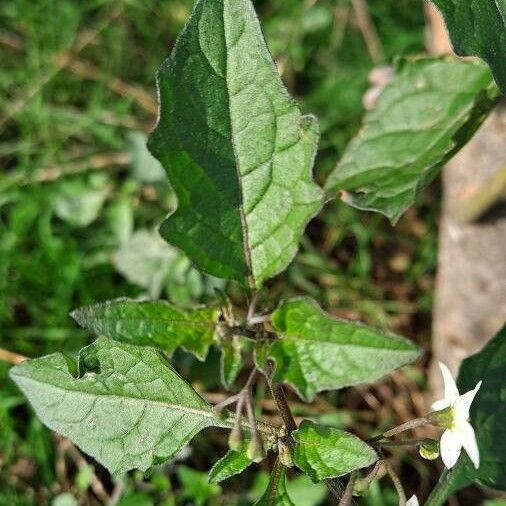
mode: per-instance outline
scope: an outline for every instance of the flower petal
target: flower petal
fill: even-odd
[[[475,468],[478,469],[480,464],[480,460],[479,451],[474,430],[470,423],[467,422],[458,426],[458,430],[460,434],[461,441],[463,446],[470,458]]]
[[[451,469],[456,463],[459,457],[461,452],[462,446],[460,435],[457,431],[447,429],[443,434],[440,441],[440,449],[441,457],[446,468]]]
[[[479,381],[475,388],[464,394],[459,397],[456,401],[454,407],[454,415],[457,420],[464,421],[468,421],[469,415],[470,407],[477,393],[481,386],[482,382],[483,381]]]
[[[419,506],[419,502],[415,494],[406,502],[406,506]]]
[[[449,407],[450,404],[449,403],[446,399],[443,399],[436,401],[432,404],[431,409],[434,411],[439,411]]]
[[[453,404],[459,397],[459,393],[454,379],[451,373],[445,364],[439,362],[439,366],[441,370],[443,376],[444,384],[444,400],[448,401],[448,405]]]

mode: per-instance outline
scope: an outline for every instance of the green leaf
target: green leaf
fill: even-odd
[[[177,42],[172,54],[161,67],[158,74],[160,113],[157,126],[149,141],[149,148],[165,168],[178,199],[178,208],[160,228],[162,237],[183,250],[203,270],[218,277],[236,280],[253,288],[259,288],[264,281],[285,269],[296,253],[300,238],[307,223],[322,206],[323,194],[310,177],[318,139],[317,120],[312,116],[303,116],[281,82],[262,34],[258,20],[250,0],[198,0],[189,21]]]
[[[284,467],[277,461],[274,466],[267,488],[263,495],[255,504],[255,506],[295,506],[287,492],[285,471],[286,473],[286,468]]]
[[[313,483],[308,476],[302,474],[288,481],[286,485],[287,487],[288,494],[295,506],[321,506],[324,500],[327,496],[328,491],[326,487],[323,483]]]
[[[255,365],[259,370],[265,370],[268,358],[270,342],[266,340],[259,340],[261,339],[255,341],[253,352],[253,357]]]
[[[130,282],[143,288],[147,291],[150,298],[159,298],[162,290],[167,294],[168,298],[179,305],[189,304],[203,296],[213,294],[215,287],[222,286],[223,281],[202,274],[192,267],[190,260],[180,251],[166,243],[156,231],[140,229],[136,231],[115,253],[112,258],[112,262],[116,270],[120,273]]]
[[[145,230],[137,230],[127,241],[122,244],[112,257],[112,262],[115,269],[125,277],[130,282],[146,289],[151,297],[155,298],[160,296],[164,284],[169,272],[172,263],[177,261],[179,254],[176,250],[164,242],[155,231]]]
[[[478,56],[488,63],[492,70],[496,81],[504,93],[506,93],[506,0],[432,0],[441,12],[445,20],[455,52],[463,57],[471,55]]]
[[[208,503],[208,500],[221,494],[221,487],[215,483],[209,483],[206,473],[189,468],[185,466],[178,466],[177,470],[177,474],[182,486],[182,497],[186,499],[192,499],[191,504],[195,504],[195,506],[203,506]]]
[[[282,337],[272,343],[268,352],[269,356],[275,360],[274,381],[286,381],[293,386],[302,398],[310,402],[319,391],[339,388],[376,380],[395,369],[413,361],[419,356],[419,349],[411,342],[401,337],[380,331],[364,325],[334,318],[320,309],[315,302],[308,298],[300,298],[287,301],[272,314],[272,323],[274,330]]]
[[[133,492],[127,491],[121,498],[117,504],[117,506],[154,506],[153,500],[148,493],[144,492]]]
[[[293,462],[315,482],[330,478],[340,477],[357,469],[369,466],[378,460],[377,454],[371,447],[354,435],[341,430],[316,424],[307,420],[303,420],[297,431],[292,433],[296,443]]]
[[[349,144],[342,158],[326,183],[326,190],[331,193],[341,192],[342,199],[353,207],[382,213],[395,223],[406,209],[415,201],[419,193],[435,178],[443,164],[458,152],[481,124],[498,99],[498,92],[488,68],[480,63],[463,61],[447,58],[419,58],[400,62],[395,76],[380,97],[376,108],[365,116],[364,123],[359,133]]]
[[[71,314],[78,324],[90,330],[99,336],[103,336],[133,344],[158,346],[171,355],[178,346],[194,354],[202,361],[206,358],[210,346],[215,340],[215,331],[220,312],[217,308],[184,309],[179,308],[164,301],[146,301],[142,302],[126,299],[117,299],[110,301],[74,310]]]
[[[89,225],[98,218],[108,193],[108,178],[103,174],[95,174],[87,180],[76,178],[62,181],[59,185],[57,195],[55,196],[53,204],[55,213],[59,218],[76,227],[85,227]]]
[[[471,407],[470,416],[472,424],[475,430],[480,456],[480,469],[475,469],[467,454],[463,452],[455,467],[445,474],[431,496],[432,504],[442,504],[453,493],[467,486],[473,482],[477,482],[487,487],[506,491],[506,376],[504,372],[506,361],[506,324],[485,347],[478,353],[464,360],[460,369],[457,384],[460,392],[465,392],[474,388],[479,380],[484,381]]]
[[[226,455],[217,461],[209,472],[209,481],[212,483],[218,483],[243,472],[252,462],[247,455],[247,450],[249,441],[244,442],[240,451],[229,450]]]
[[[187,384],[170,365],[160,352],[150,348],[133,346],[105,338],[101,338],[79,352],[78,375],[75,375],[76,365],[60,353],[24,362],[11,369],[10,376],[24,393],[45,425],[58,433],[68,437],[85,452],[102,464],[112,473],[122,473],[135,468],[145,470],[174,456],[200,431],[208,426],[231,427],[228,422],[217,419],[213,414],[212,407]]]
[[[147,148],[146,144],[147,140],[145,133],[140,131],[131,131],[128,135],[128,151],[130,152],[132,159],[131,165],[132,169],[132,176],[137,182],[151,184],[166,180],[165,172],[158,161],[151,154]]]
[[[231,339],[224,339],[220,341],[221,355],[221,361],[220,366],[221,380],[224,387],[228,390],[234,383],[243,365],[242,356],[243,343],[240,336],[233,335]]]

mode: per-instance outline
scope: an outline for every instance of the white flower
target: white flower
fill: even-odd
[[[419,506],[419,502],[415,494],[406,502],[406,506]]]
[[[442,412],[436,417],[440,425],[446,429],[442,435],[440,442],[440,451],[443,462],[448,469],[452,468],[456,463],[463,447],[465,449],[476,469],[479,467],[479,452],[474,431],[469,421],[469,412],[471,404],[479,389],[482,383],[480,380],[474,389],[462,395],[459,394],[456,384],[448,368],[439,361],[439,366],[443,375],[444,385],[444,398],[435,402],[432,406],[433,411]]]

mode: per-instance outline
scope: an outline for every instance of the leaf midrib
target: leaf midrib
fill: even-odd
[[[186,413],[195,415],[213,420],[213,425],[217,427],[232,428],[234,425],[226,420],[220,420],[215,417],[210,409],[209,411],[179,405],[164,401],[158,401],[150,399],[143,399],[126,395],[122,396],[115,394],[110,394],[92,393],[79,390],[68,389],[51,383],[47,383],[19,374],[13,373],[12,376],[20,379],[20,381],[27,381],[59,391],[67,393],[73,393],[79,396],[92,397],[101,397],[125,401],[136,404],[140,403],[144,405],[148,405],[157,407],[161,407],[178,411],[182,411]]]
[[[216,327],[217,322],[196,321],[186,320],[170,320],[162,318],[124,318],[120,317],[116,318],[112,317],[107,317],[97,317],[94,319],[101,321],[114,321],[137,322],[153,322],[157,323],[178,324],[183,324],[186,326],[199,326],[213,328],[211,327]]]
[[[244,205],[244,196],[242,180],[242,175],[240,171],[238,152],[237,154],[234,132],[234,127],[231,108],[232,98],[229,86],[228,72],[229,66],[229,52],[227,32],[227,24],[225,18],[226,1],[224,0],[222,4],[222,15],[225,55],[225,76],[224,83],[228,98],[227,107],[230,124],[230,140],[233,152],[235,162],[234,166],[238,183],[239,195],[239,206],[238,206],[242,228],[243,250],[247,272],[247,278],[249,286],[253,291],[256,287],[256,281],[254,276],[252,263],[251,250],[249,243],[249,234],[248,227]],[[237,43],[243,35],[245,31],[243,30],[235,43]]]
[[[299,342],[319,343],[330,344],[338,346],[344,346],[362,348],[377,349],[383,351],[410,352],[414,353],[418,351],[415,347],[409,347],[409,343],[404,343],[403,341],[399,341],[393,337],[391,339],[404,346],[402,348],[384,347],[377,345],[372,345],[360,343],[361,344],[345,342],[338,342],[320,337],[310,338],[306,336],[282,334],[280,336],[280,340],[291,341],[296,344]]]

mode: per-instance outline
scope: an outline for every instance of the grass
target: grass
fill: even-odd
[[[173,44],[190,11],[191,0],[86,0],[15,0],[0,3],[0,279],[0,347],[32,357],[63,349],[72,353],[90,340],[90,336],[76,327],[67,315],[75,307],[120,296],[160,295],[188,305],[211,297],[216,282],[198,273],[180,253],[162,243],[150,232],[175,205],[172,191],[143,148],[143,138],[155,122],[155,71]],[[335,201],[310,226],[297,259],[283,276],[271,282],[272,298],[302,293],[310,294],[335,313],[395,328],[423,344],[429,342],[432,277],[435,269],[439,197],[437,185],[424,195],[420,207],[409,212],[394,231],[382,217],[359,212]],[[372,57],[349,0],[259,0],[255,3],[264,24],[265,34],[285,82],[307,112],[313,112],[321,118],[322,140],[315,174],[320,183],[339,158],[349,138],[358,130],[362,113],[361,97],[368,86],[367,74],[376,63],[389,63],[394,56],[424,51],[424,24],[422,0],[369,1],[370,13],[380,41],[383,58]],[[147,478],[134,474],[116,483],[99,466],[91,467],[38,422],[7,377],[8,364],[0,362],[0,504],[100,504],[102,493],[98,484],[123,497],[118,504],[182,504],[201,501],[210,504],[251,504],[263,478],[249,474],[224,486],[219,494],[203,485],[202,474],[191,474],[177,462]],[[224,451],[226,442],[215,434],[198,439],[185,464],[203,473]],[[212,391],[218,390],[216,353],[211,356],[205,370],[180,353],[175,363],[198,384]],[[373,489],[365,502],[371,506],[396,504],[389,487]],[[346,401],[355,413],[363,406],[349,393],[342,398],[330,394],[326,402]],[[150,257],[137,247],[140,232],[149,235]],[[371,424],[359,417],[346,421],[367,428]],[[144,266],[136,275],[124,276],[131,265]],[[395,392],[399,387],[395,382],[385,386]],[[199,498],[190,496],[192,489],[199,490]]]

